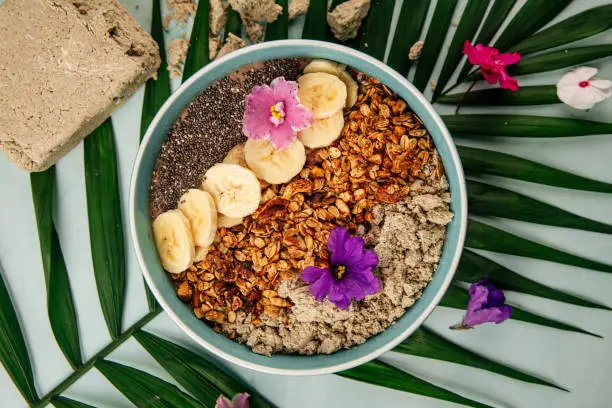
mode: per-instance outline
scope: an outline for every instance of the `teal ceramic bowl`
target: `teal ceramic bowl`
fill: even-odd
[[[208,351],[233,363],[263,372],[290,375],[310,375],[336,372],[366,363],[394,347],[416,330],[437,305],[450,283],[462,252],[466,227],[466,188],[461,164],[453,141],[444,123],[421,93],[402,76],[378,60],[346,47],[329,43],[306,40],[284,40],[264,43],[241,49],[211,63],[196,73],[175,92],[162,107],[153,120],[144,138],[137,156],[132,176],[130,196],[130,218],[132,237],[138,259],[144,275],[154,295],[167,313],[187,334]],[[249,348],[214,332],[209,326],[196,318],[189,307],[179,300],[171,283],[159,263],[150,225],[148,204],[151,176],[156,158],[172,124],[186,106],[213,81],[245,65],[264,60],[283,57],[307,57],[328,59],[346,64],[376,78],[400,95],[421,119],[433,138],[443,162],[451,191],[451,208],[455,215],[448,227],[448,232],[441,259],[432,280],[424,291],[421,298],[393,325],[383,332],[367,340],[364,344],[329,355],[302,356],[296,355],[275,355],[268,357],[251,352]]]

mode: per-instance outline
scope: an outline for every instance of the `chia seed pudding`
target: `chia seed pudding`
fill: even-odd
[[[245,344],[257,353],[327,354],[362,343],[396,322],[421,295],[438,266],[448,224],[454,215],[449,211],[450,195],[442,164],[429,133],[407,104],[378,80],[333,61],[291,58],[263,61],[242,68],[212,83],[186,108],[172,126],[155,163],[150,192],[150,213],[160,260],[181,299],[191,307],[195,315],[219,333]]]

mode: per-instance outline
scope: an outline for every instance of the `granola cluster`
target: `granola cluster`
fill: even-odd
[[[440,179],[445,173],[430,136],[418,117],[408,110],[406,103],[377,80],[358,73],[359,95],[356,104],[345,113],[345,125],[340,137],[332,146],[308,151],[306,164],[301,172],[288,183],[280,185],[262,184],[262,198],[260,206],[254,214],[245,218],[242,223],[230,228],[220,228],[206,258],[181,274],[171,275],[177,286],[177,294],[184,301],[190,303],[197,317],[205,319],[219,332],[223,323],[234,323],[237,313],[249,313],[253,324],[259,324],[262,313],[274,318],[288,319],[285,312],[291,308],[291,302],[279,296],[277,291],[279,282],[292,279],[307,266],[328,267],[329,259],[327,240],[329,233],[337,225],[355,231],[359,225],[372,222],[374,218],[372,211],[377,204],[395,203],[406,198],[410,190],[410,184],[416,180]]]

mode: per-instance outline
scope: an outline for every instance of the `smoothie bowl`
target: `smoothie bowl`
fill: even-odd
[[[446,127],[428,102],[406,79],[374,58],[342,46],[306,40],[286,40],[256,45],[234,52],[206,66],[183,84],[160,109],[147,131],[136,160],[131,186],[130,220],[136,252],[146,280],[160,304],[183,330],[209,351],[239,365],[266,372],[293,375],[330,373],[362,364],[389,350],[410,335],[436,306],[451,281],[463,247],[466,224],[466,190],[459,158]]]

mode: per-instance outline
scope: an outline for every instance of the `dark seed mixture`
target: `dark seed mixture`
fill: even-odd
[[[152,177],[150,200],[150,213],[152,220],[163,212],[175,208],[180,197],[185,190],[199,187],[203,176],[207,169],[216,163],[221,162],[231,148],[245,140],[242,131],[242,122],[245,106],[245,97],[255,85],[268,84],[277,76],[283,76],[288,80],[297,80],[307,61],[303,59],[274,59],[247,66],[213,83],[198,96],[184,111],[179,119],[173,124],[157,158]]]

